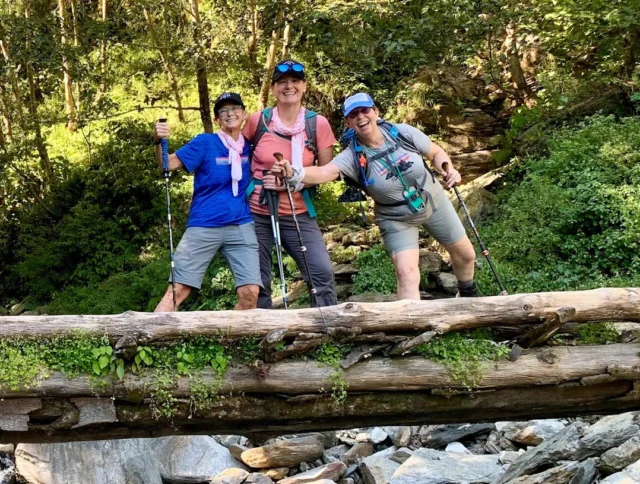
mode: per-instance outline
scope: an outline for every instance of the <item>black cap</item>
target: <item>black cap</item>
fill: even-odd
[[[279,62],[274,68],[271,84],[275,83],[285,76],[287,75],[301,80],[305,80],[305,76],[304,67],[300,62],[290,59],[286,59]],[[284,72],[279,69],[283,69],[279,66],[287,66],[287,68]]]
[[[245,106],[240,95],[236,93],[230,92],[224,92],[215,100],[214,105],[214,114],[217,118],[220,108],[225,104],[234,104],[242,106],[244,110]]]

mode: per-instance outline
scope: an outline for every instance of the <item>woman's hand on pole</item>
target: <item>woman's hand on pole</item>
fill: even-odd
[[[447,188],[450,189],[456,185],[459,185],[462,179],[460,173],[453,167],[451,163],[446,162],[442,163],[442,173],[443,179]]]
[[[278,184],[276,176],[272,174],[264,175],[262,180],[264,189],[279,191],[284,191],[286,189],[282,183]]]
[[[275,176],[280,178],[285,177],[290,178],[293,174],[293,170],[289,161],[285,159],[281,159],[276,161],[272,167],[271,174]]]
[[[154,134],[153,132],[154,141],[158,142],[161,139],[168,139],[170,135],[170,129],[168,124],[165,120],[164,122],[158,121],[154,126]]]

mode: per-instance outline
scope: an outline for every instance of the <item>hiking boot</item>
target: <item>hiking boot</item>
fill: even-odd
[[[475,280],[470,286],[466,287],[459,287],[456,297],[479,297],[477,286],[475,282]]]

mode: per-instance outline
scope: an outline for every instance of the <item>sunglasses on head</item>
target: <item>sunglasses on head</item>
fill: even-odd
[[[276,70],[281,73],[285,73],[290,71],[299,72],[303,72],[305,67],[301,64],[297,63],[286,63],[284,64],[280,64],[276,66]]]
[[[363,115],[368,115],[372,109],[371,107],[364,107],[356,109],[355,109],[350,112],[346,117],[351,120],[355,119],[361,112]]]

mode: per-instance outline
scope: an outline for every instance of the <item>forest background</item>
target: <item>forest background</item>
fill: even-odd
[[[166,288],[168,253],[164,183],[154,160],[150,135],[154,119],[167,116],[173,128],[172,151],[200,132],[212,132],[210,100],[226,89],[242,93],[250,111],[268,105],[269,78],[274,59],[291,56],[305,64],[311,81],[305,105],[328,117],[338,135],[341,130],[340,102],[359,89],[371,92],[388,120],[410,122],[440,141],[448,107],[464,113],[482,103],[503,132],[491,157],[491,167],[507,166],[507,174],[496,188],[497,205],[479,224],[507,286],[513,292],[578,289],[611,285],[640,285],[640,0],[324,0],[172,0],[158,3],[145,0],[2,0],[0,7],[0,313],[19,308],[54,314],[118,313],[128,310],[151,311]],[[234,301],[232,278],[222,259],[216,259],[208,271],[203,289],[183,306],[187,310],[229,308]],[[367,281],[376,281],[378,292],[395,291],[394,273],[385,254],[376,247],[357,256],[363,269],[355,286],[367,291]],[[321,226],[358,220],[357,206],[336,203],[340,182],[322,188],[318,207]],[[177,173],[171,179],[175,241],[179,240],[187,219],[192,179]],[[480,268],[479,281],[483,294],[497,293],[486,268]]]

